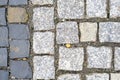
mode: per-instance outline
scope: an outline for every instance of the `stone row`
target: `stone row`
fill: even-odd
[[[86,0],[86,6],[84,0],[67,0],[69,1],[61,0],[57,0],[57,6],[58,16],[59,18],[72,19],[76,19],[89,18],[93,18],[97,17],[102,18],[107,18],[107,15],[108,11],[107,13],[108,6],[106,5],[110,4],[110,18],[113,18],[120,17],[120,11],[119,7],[120,1],[118,0],[110,0],[109,4],[107,1],[108,0]],[[53,4],[53,0],[31,0],[34,6],[35,5],[40,5]],[[86,7],[86,17],[85,14],[85,5]]]

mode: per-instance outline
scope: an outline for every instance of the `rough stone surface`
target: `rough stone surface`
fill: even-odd
[[[60,75],[57,80],[81,80],[79,74],[62,74],[64,75]]]
[[[32,71],[27,61],[15,61],[11,60],[10,63],[10,70],[11,76],[14,76],[16,78],[32,78]]]
[[[114,57],[115,55],[114,60],[114,64],[115,70],[120,70],[120,47],[116,47],[115,50],[115,52]]]
[[[110,1],[110,17],[113,18],[120,17],[120,0],[113,0],[115,1],[111,0]]]
[[[86,3],[87,7],[86,5],[87,16],[88,18],[99,17],[103,18],[107,17],[106,6],[108,5],[106,4],[107,0],[87,0]]]
[[[27,0],[9,0],[9,5],[27,5]]]
[[[85,80],[109,80],[109,74],[105,73],[92,73],[94,74],[90,74],[86,76],[87,79]]]
[[[54,33],[50,32],[34,32],[33,39],[33,51],[37,54],[54,54]]]
[[[49,4],[53,4],[53,0],[31,0],[34,5],[44,5]]]
[[[56,27],[57,31],[57,34],[56,39],[58,44],[69,43],[78,43],[79,42],[78,31],[78,27],[76,22],[74,22],[68,21],[70,22],[66,22],[58,23],[57,25],[57,29]]]
[[[81,43],[83,40],[83,42],[90,41],[96,41],[97,29],[97,23],[90,23],[86,22],[84,23],[80,23],[80,31],[81,35],[80,39]]]
[[[10,58],[16,58],[29,57],[29,52],[30,44],[28,40],[12,40],[14,41],[10,41],[10,54],[9,52]]]
[[[20,24],[9,24],[9,35],[10,39],[20,39],[24,40],[25,39],[29,39],[30,37],[30,35],[28,25]]]
[[[0,66],[7,66],[7,55],[8,57],[7,53],[7,49],[5,48],[0,48]]]
[[[45,30],[54,29],[55,28],[54,23],[54,17],[53,19],[54,15],[54,8],[52,7],[42,7],[38,8],[34,8],[33,11],[33,20],[34,30]]]
[[[2,70],[0,70],[0,80],[10,80],[8,78],[9,74],[8,71]]]
[[[99,36],[100,42],[116,42],[114,43],[120,42],[120,23],[116,22],[102,22],[101,24],[100,22],[99,29]]]
[[[82,70],[83,67],[81,66],[83,66],[84,56],[83,48],[70,48],[60,47],[59,50],[59,67],[57,68],[64,70],[70,70],[77,71]]]
[[[0,25],[6,25],[6,21],[5,17],[6,13],[5,12],[5,8],[0,8]]]
[[[111,80],[120,80],[120,73],[111,73]]]
[[[0,27],[0,46],[8,46],[8,31],[7,27]]]
[[[77,17],[77,19],[85,17],[83,16],[84,14],[84,0],[66,0],[68,1],[64,0],[58,0],[57,2],[58,10],[58,14],[59,18],[67,18],[76,19]]]
[[[86,67],[91,68],[111,68],[112,55],[112,51],[110,47],[103,47],[105,46],[101,47],[95,47],[89,46],[87,47],[88,61],[87,59],[88,63],[88,66]]]
[[[33,80],[42,79],[48,79],[46,80],[51,79],[55,79],[55,74],[54,61],[54,57],[52,56],[35,56],[33,59],[34,67],[33,72],[34,72],[33,76]]]
[[[0,0],[0,5],[7,5],[8,0]]]
[[[9,23],[22,23],[20,22],[24,23],[27,22],[28,18],[28,15],[25,8],[17,7],[8,7],[8,14],[7,18]]]

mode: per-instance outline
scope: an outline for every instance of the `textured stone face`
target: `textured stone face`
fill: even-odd
[[[28,25],[20,24],[10,24],[9,27],[9,37],[12,39],[23,39],[21,40],[25,39],[29,39],[30,37],[29,28],[28,30]]]
[[[76,22],[72,22],[68,21],[70,22],[66,22],[58,23],[57,26],[57,34],[56,39],[58,44],[69,43],[78,43],[79,42],[78,31],[78,27]]]
[[[106,4],[107,6],[106,1],[108,0],[87,0],[86,3],[87,7],[86,5],[87,16],[88,18],[99,17],[103,18],[107,17],[106,8]]]
[[[84,57],[84,55],[83,48],[70,48],[60,47],[59,50],[59,67],[57,68],[64,70],[70,70],[77,71],[82,70],[83,63]]]
[[[9,7],[8,10],[8,16],[7,16],[9,24],[10,23],[22,23],[20,22],[24,23],[27,22],[28,18],[28,16],[25,8],[17,7]]]
[[[40,7],[42,8],[37,8],[33,9],[33,20],[34,30],[45,30],[54,29],[55,28],[54,25],[54,17],[53,19],[54,13],[54,9],[52,6],[51,8],[47,7]]]
[[[0,48],[0,66],[7,66],[7,55],[8,57],[7,52],[7,48]]]
[[[113,0],[115,1],[111,0],[110,1],[110,17],[113,18],[120,17],[120,0]]]
[[[99,36],[100,42],[120,42],[120,23],[116,22],[102,22],[101,24],[100,22],[99,29]]]
[[[109,74],[105,73],[94,73],[86,76],[87,79],[85,80],[109,80]]]
[[[9,73],[7,71],[1,70],[0,71],[0,80],[10,80],[8,79]]]
[[[33,58],[34,68],[33,72],[34,72],[33,76],[33,80],[42,79],[55,79],[55,74],[54,61],[54,57],[50,56],[36,56]]]
[[[60,75],[57,80],[81,80],[79,74],[62,74],[64,75]]]
[[[88,63],[88,66],[86,67],[91,68],[110,68],[111,66],[112,52],[111,48],[107,47],[95,47],[89,46],[87,47],[88,61],[87,59]]]
[[[90,41],[96,41],[97,27],[97,23],[90,23],[86,22],[84,23],[80,23],[80,31],[81,35],[80,39],[81,43],[83,40],[83,42]]]
[[[10,42],[10,58],[17,58],[28,57],[29,55],[29,51],[30,45],[28,40],[14,40]]]
[[[32,71],[27,61],[15,61],[11,60],[10,63],[10,68],[11,76],[14,76],[16,78],[32,78]]]
[[[49,4],[53,4],[53,0],[31,0],[34,5],[42,5]]]
[[[5,14],[5,8],[0,8],[0,25],[6,25],[6,21],[5,16],[6,12]]]
[[[33,36],[33,51],[37,54],[54,54],[54,34],[51,32],[35,32]]]
[[[120,80],[120,73],[111,73],[111,80]]]
[[[59,0],[57,1],[58,9],[58,14],[59,18],[67,18],[68,20],[68,18],[72,19],[76,19],[77,17],[77,19],[85,17],[83,16],[84,14],[84,0]]]
[[[120,47],[116,47],[115,49],[115,53],[114,62],[115,70],[120,70]]]
[[[9,5],[26,5],[27,4],[27,0],[9,0]]]
[[[0,27],[0,46],[8,46],[8,31],[7,27]]]
[[[0,5],[7,5],[8,0],[0,0]]]

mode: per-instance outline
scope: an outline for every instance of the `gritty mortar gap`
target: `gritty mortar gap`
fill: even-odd
[[[112,59],[111,66],[114,72],[115,66],[114,67],[114,62],[115,54],[114,56],[115,52],[115,47],[112,47]]]
[[[78,29],[78,33],[79,43],[80,43],[81,34],[80,29],[80,25],[79,24],[81,23],[77,22]]]
[[[87,5],[87,0],[84,0],[84,17],[87,17],[87,7],[86,9]]]
[[[34,4],[30,5],[35,8],[44,7],[52,7],[55,6],[51,4],[39,5],[32,5]]]
[[[96,41],[99,42],[100,42],[99,39],[99,23],[97,21],[97,30]]]
[[[107,0],[106,4],[107,4],[106,10],[107,14],[107,18],[110,18],[110,0]]]

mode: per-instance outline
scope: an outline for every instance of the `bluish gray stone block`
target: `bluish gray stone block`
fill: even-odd
[[[9,71],[0,70],[0,80],[8,80],[9,73],[7,72]]]
[[[8,31],[7,27],[0,27],[0,46],[8,46]],[[1,17],[0,19],[1,21]]]
[[[28,40],[14,40],[10,42],[10,58],[17,58],[28,57],[29,55],[29,51],[30,45]]]
[[[20,24],[10,24],[9,26],[9,30],[10,34],[9,32],[10,39],[29,39],[30,37],[30,35],[28,25]]]
[[[5,8],[0,8],[0,25],[6,25],[5,12]]]
[[[0,48],[0,66],[7,66],[7,49],[5,48]]]
[[[7,5],[8,0],[0,0],[0,5]]]
[[[27,0],[9,0],[9,5],[26,5],[27,4]]]
[[[14,76],[16,78],[32,78],[32,71],[30,67],[30,66],[27,61],[15,61],[11,60],[10,63],[10,68],[11,76]]]

